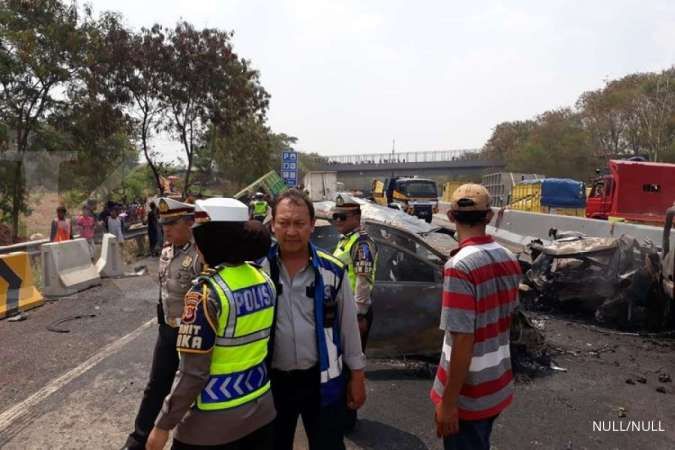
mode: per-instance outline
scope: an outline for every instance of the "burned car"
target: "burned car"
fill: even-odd
[[[653,243],[639,241],[627,235],[616,238],[588,237],[577,235],[559,237],[547,246],[536,240],[528,246],[533,260],[531,268],[526,272],[524,281],[533,291],[523,302],[530,309],[557,309],[593,318],[600,323],[626,329],[637,329],[660,330],[669,326],[672,320],[670,308],[671,301],[664,296],[661,286],[662,275],[660,254]]]
[[[374,306],[375,320],[369,339],[369,353],[388,355],[438,353],[442,340],[442,334],[438,327],[439,323],[442,287],[443,281],[442,270],[448,254],[432,246],[421,236],[394,226],[366,219],[364,227],[378,246],[378,255],[375,285],[372,293]],[[312,240],[322,248],[333,249],[339,239],[339,233],[328,221],[318,221]],[[456,244],[447,234],[441,237],[433,236],[436,241],[441,241],[449,248]]]

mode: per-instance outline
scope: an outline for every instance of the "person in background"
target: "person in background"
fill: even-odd
[[[105,230],[105,232],[108,232],[108,222],[107,220],[110,215],[112,210],[115,204],[111,201],[107,201],[105,206],[103,210],[101,212],[98,217],[99,222],[101,222]]]
[[[264,200],[264,194],[260,192],[256,193],[253,201],[249,205],[250,216],[252,220],[257,220],[262,223],[267,216],[269,208],[269,204]]]
[[[124,237],[122,227],[122,221],[118,214],[120,210],[118,206],[114,206],[111,211],[109,216],[107,220],[107,227],[108,233],[115,235],[119,243],[124,243]]]
[[[512,253],[494,241],[486,232],[486,226],[492,218],[489,193],[482,185],[464,184],[453,192],[448,219],[455,224],[459,239],[459,247],[451,253],[451,257],[445,265],[442,299],[441,328],[445,334],[440,362],[431,392],[431,398],[435,406],[435,421],[437,436],[443,438],[445,450],[489,450],[492,427],[495,419],[513,400],[513,386],[510,355],[510,326],[513,313],[518,303],[518,291],[521,275],[520,265]]]
[[[90,207],[85,203],[82,208],[82,213],[77,219],[76,223],[77,223],[79,230],[79,234],[81,238],[86,238],[92,260],[95,258],[95,251],[94,236],[96,224],[96,220]]]
[[[151,210],[148,212],[147,223],[147,227],[149,243],[150,253],[151,256],[158,256],[157,248],[159,239],[159,228],[157,207],[155,203],[151,202],[149,206]]]
[[[372,292],[375,282],[375,275],[377,259],[377,247],[366,231],[361,225],[361,210],[360,205],[350,194],[341,193],[336,196],[336,205],[333,215],[334,227],[343,235],[332,254],[345,265],[347,279],[350,284],[357,306],[358,321],[361,338],[362,349],[365,355],[368,336],[373,323]],[[345,431],[349,432],[355,428],[357,420],[357,411],[349,408],[346,415]]]
[[[51,222],[50,238],[50,242],[59,242],[73,239],[72,225],[69,218],[66,217],[67,209],[63,206],[59,206],[56,211],[57,217]]]
[[[170,393],[179,364],[179,358],[176,347],[184,304],[184,297],[192,286],[192,280],[199,276],[203,268],[202,260],[194,241],[192,229],[194,222],[194,206],[168,198],[159,198],[157,211],[159,224],[166,229],[167,244],[163,246],[159,260],[158,274],[160,287],[157,308],[158,333],[149,376],[134,424],[134,429],[128,437],[124,448],[130,450],[142,450],[146,448],[146,442],[158,416],[165,398]]]

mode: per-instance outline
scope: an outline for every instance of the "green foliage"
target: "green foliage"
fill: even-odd
[[[581,179],[592,177],[595,168],[605,166],[608,159],[643,155],[654,161],[675,162],[675,67],[658,73],[633,74],[607,83],[602,89],[582,93],[574,109],[567,108],[544,113],[533,120],[499,123],[481,152],[483,157],[505,161],[509,170],[542,173],[548,176],[560,176]]]
[[[283,134],[275,134],[257,118],[248,118],[235,126],[225,135],[213,130],[209,135],[209,140],[205,147],[212,156],[215,163],[215,168],[222,177],[231,181],[235,190],[249,184],[272,169],[279,170],[281,152],[296,140]]]
[[[269,96],[259,83],[259,73],[249,67],[250,63],[236,54],[231,43],[232,33],[214,29],[197,30],[188,22],[179,22],[173,30],[167,30],[167,40],[161,70],[167,75],[161,86],[160,101],[168,112],[165,128],[183,144],[187,164],[184,180],[185,191],[190,189],[190,179],[194,156],[203,140],[208,142],[209,130],[214,129],[220,136],[239,135],[250,133],[248,122],[262,122],[268,103]]]

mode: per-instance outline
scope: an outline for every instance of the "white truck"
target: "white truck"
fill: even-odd
[[[313,202],[320,201],[330,201],[335,200],[337,189],[337,173],[333,171],[313,171],[306,174],[304,178],[304,188]]]

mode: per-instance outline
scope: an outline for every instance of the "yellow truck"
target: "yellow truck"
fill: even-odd
[[[414,177],[393,177],[382,180],[378,179],[373,180],[372,187],[372,195],[375,202],[381,205],[400,210],[424,220],[429,223],[432,221],[433,215],[438,212],[438,192],[436,184],[433,180],[429,179]]]
[[[559,179],[550,178],[524,181],[513,186],[511,190],[510,201],[507,208],[530,212],[571,216],[585,217],[586,188],[583,182],[569,179]]]

